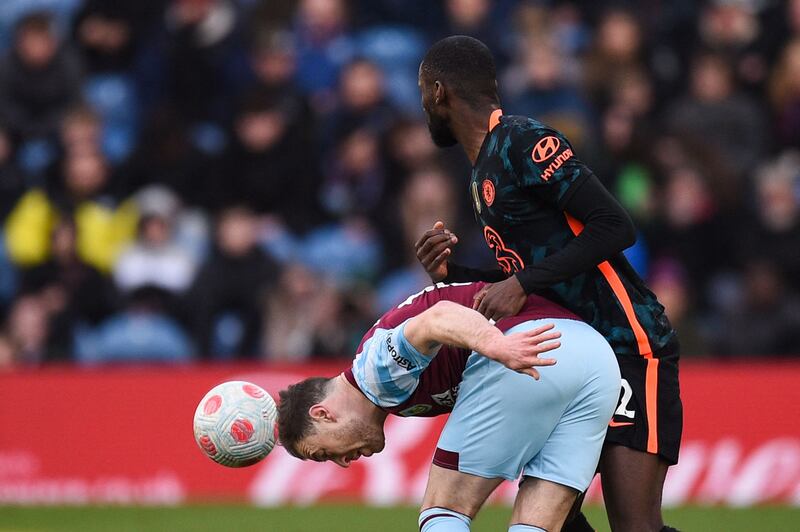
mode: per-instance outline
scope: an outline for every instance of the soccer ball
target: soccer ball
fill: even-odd
[[[276,404],[267,392],[257,385],[243,381],[230,381],[218,385],[211,389],[200,402],[194,414],[194,436],[199,447],[209,458],[222,465],[229,467],[244,467],[252,465],[263,459],[273,449],[275,442]]]

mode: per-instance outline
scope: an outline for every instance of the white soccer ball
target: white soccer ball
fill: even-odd
[[[209,458],[222,465],[229,467],[244,467],[252,465],[263,459],[275,446],[275,425],[277,417],[276,404],[269,394],[259,386],[245,381],[230,381],[215,386],[201,400],[194,414],[194,436],[199,447]]]

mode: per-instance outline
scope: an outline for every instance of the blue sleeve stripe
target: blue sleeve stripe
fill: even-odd
[[[430,363],[433,357],[431,356],[427,356],[418,351],[406,338],[404,332],[408,319],[396,329],[398,349],[400,353],[414,362],[417,367],[414,371],[416,373],[421,373]]]
[[[410,396],[413,390],[405,390],[398,386],[398,385],[392,377],[389,370],[385,364],[376,364],[374,367],[378,377],[375,381],[382,389],[383,406],[394,406],[403,402]]]
[[[370,339],[366,341],[353,366],[353,373],[357,383],[370,400],[379,406],[386,407],[396,406],[410,397],[417,384],[417,376],[404,371],[393,376],[389,366],[395,363],[391,358],[385,345],[386,338],[397,330],[389,330],[377,329]]]

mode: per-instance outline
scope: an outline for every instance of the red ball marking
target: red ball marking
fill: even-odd
[[[241,387],[246,394],[255,398],[260,398],[264,397],[264,391],[258,387],[252,384],[246,384]]]
[[[233,424],[231,428],[231,434],[240,444],[249,441],[254,432],[253,424],[248,419],[237,419]]]
[[[214,395],[207,400],[203,408],[204,415],[210,415],[216,412],[220,407],[222,403],[222,399],[220,395]]]
[[[201,447],[205,452],[208,455],[213,457],[217,454],[217,450],[214,444],[208,436],[204,435],[199,438],[199,442]]]

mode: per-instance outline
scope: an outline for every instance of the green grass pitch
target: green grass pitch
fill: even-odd
[[[417,509],[413,508],[371,508],[342,505],[331,505],[267,509],[230,505],[210,505],[206,506],[182,506],[173,508],[131,507],[0,507],[0,532],[215,532],[219,531],[264,532],[407,532],[416,530]],[[665,510],[667,522],[685,532],[751,532],[755,531],[784,532],[800,532],[800,508],[768,507],[745,509],[687,507]],[[505,531],[510,513],[509,508],[489,507],[484,510],[474,523],[472,530],[476,532]],[[595,506],[585,509],[591,522],[600,531],[608,531],[603,509]]]

